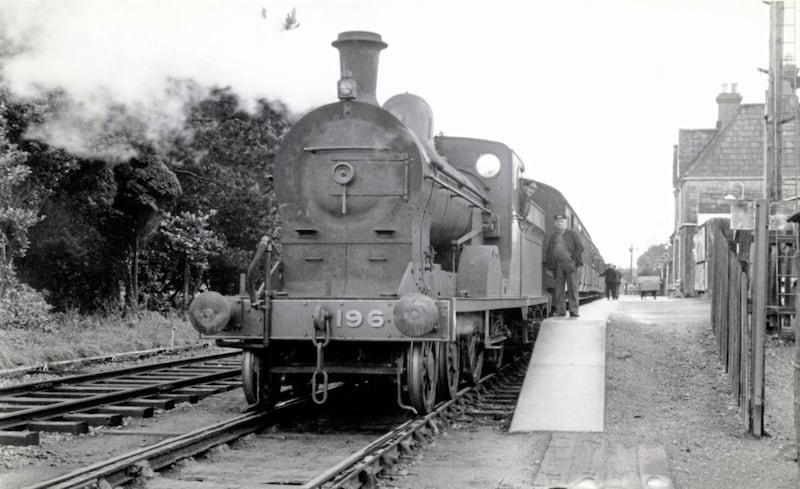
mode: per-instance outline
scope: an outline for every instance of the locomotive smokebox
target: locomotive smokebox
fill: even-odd
[[[387,44],[383,42],[380,35],[375,33],[362,31],[350,31],[340,33],[337,39],[331,44],[340,51],[340,68],[341,78],[339,82],[339,99],[353,99],[374,105],[378,105],[376,94],[379,54],[382,49],[386,48]],[[356,83],[354,87],[347,86],[353,82]]]

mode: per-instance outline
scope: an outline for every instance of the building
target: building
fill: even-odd
[[[722,91],[716,98],[718,113],[716,127],[712,129],[679,129],[678,143],[673,147],[673,186],[675,217],[674,231],[671,237],[673,252],[673,271],[669,285],[678,287],[684,296],[696,296],[695,281],[696,262],[692,252],[694,235],[697,228],[710,218],[729,217],[731,200],[750,200],[762,197],[764,182],[764,117],[765,109],[764,104],[741,104],[742,96],[736,92],[736,84],[731,84],[730,92],[724,84]]]
[[[798,119],[797,68],[789,63],[784,68],[784,95],[776,105],[775,118],[780,122],[779,140],[770,145],[766,145],[768,130],[765,104],[742,104],[742,96],[736,92],[736,84],[732,84],[729,92],[725,84],[716,99],[719,114],[714,129],[679,129],[678,143],[673,149],[674,230],[671,239],[673,247],[673,270],[669,285],[680,290],[684,296],[696,296],[701,288],[695,286],[705,281],[702,251],[696,254],[694,244],[698,227],[711,218],[729,218],[733,202],[767,198],[767,175],[765,162],[770,156],[769,151],[776,147],[778,165],[771,184],[774,201],[792,202],[797,207],[800,161],[795,150],[798,145],[795,127]]]

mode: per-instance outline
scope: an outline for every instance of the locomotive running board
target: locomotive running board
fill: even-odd
[[[545,296],[540,296],[536,297],[514,298],[454,298],[455,312],[478,312],[482,311],[521,308],[525,308],[540,305],[546,305],[549,299]]]

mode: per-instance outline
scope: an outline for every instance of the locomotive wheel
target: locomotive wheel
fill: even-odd
[[[437,390],[437,366],[434,343],[430,342],[412,343],[408,352],[407,375],[408,391],[410,403],[421,414],[429,413],[433,408]]]
[[[458,390],[460,379],[460,352],[458,342],[450,343],[437,343],[437,349],[438,378],[437,381],[437,397],[441,400],[448,400],[454,397]]]
[[[242,362],[242,383],[245,399],[251,407],[266,408],[270,408],[276,403],[278,395],[280,392],[280,382],[274,380],[266,381],[266,377],[269,375],[266,371],[267,362],[264,354],[250,351],[244,351]]]
[[[484,350],[480,331],[476,331],[464,340],[462,347],[462,363],[466,382],[473,386],[478,384],[482,375],[484,356]]]

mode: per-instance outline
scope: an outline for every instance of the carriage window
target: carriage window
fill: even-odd
[[[499,158],[495,154],[485,153],[479,157],[475,165],[476,170],[482,177],[487,178],[493,177],[499,173],[501,165]]]

